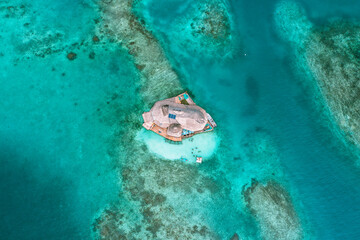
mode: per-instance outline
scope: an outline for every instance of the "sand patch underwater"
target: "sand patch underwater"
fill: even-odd
[[[196,135],[191,138],[183,140],[182,144],[178,145],[167,143],[164,138],[150,131],[144,130],[146,129],[141,129],[136,136],[136,140],[140,141],[145,143],[151,153],[169,160],[176,160],[183,161],[191,163],[196,163],[196,156],[200,156],[203,157],[203,161],[206,161],[206,159],[211,157],[215,152],[218,146],[221,138],[217,136],[215,132],[212,132],[201,134]],[[187,160],[179,160],[184,157]]]

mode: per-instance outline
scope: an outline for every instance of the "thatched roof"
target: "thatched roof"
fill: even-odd
[[[152,117],[146,116],[146,120],[144,117],[144,123],[148,125],[148,121],[153,122],[159,126],[163,128],[168,128],[170,125],[172,130],[168,129],[168,134],[171,136],[181,136],[181,130],[178,131],[179,128],[188,130],[193,131],[197,131],[202,130],[205,126],[207,119],[205,110],[200,107],[196,105],[186,105],[177,103],[172,99],[165,99],[167,100],[157,101],[150,111]],[[176,123],[177,125],[171,125]]]
[[[178,137],[180,137],[182,133],[182,129],[183,129],[181,125],[177,123],[174,123],[170,124],[168,128],[167,133],[169,136]]]

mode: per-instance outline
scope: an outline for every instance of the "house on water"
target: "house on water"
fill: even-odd
[[[144,112],[142,115],[144,121],[143,125],[146,129],[154,132],[173,142],[181,142],[183,138],[188,138],[196,134],[212,131],[217,125],[209,114],[202,108],[196,105],[187,92],[186,92],[174,97],[156,102],[149,112]]]

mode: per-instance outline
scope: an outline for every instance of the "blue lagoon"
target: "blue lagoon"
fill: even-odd
[[[359,37],[360,2],[351,1],[270,0],[241,1],[231,0],[97,0],[53,1],[5,0],[0,2],[0,165],[0,239],[192,239],[196,240],[237,239],[343,239],[359,239],[360,203],[359,133],[358,96]],[[160,134],[144,129],[143,123],[150,129],[163,123],[157,118],[147,125],[148,116],[142,117],[157,101],[174,98],[184,109],[191,100],[203,109],[194,113],[197,117],[181,117],[168,103],[164,110],[167,123],[172,123],[171,136],[181,138],[181,144],[170,144],[160,135],[168,130],[154,128]],[[206,132],[193,136],[199,129]],[[202,164],[196,163],[201,156]]]

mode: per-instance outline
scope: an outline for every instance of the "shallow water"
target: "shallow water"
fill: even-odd
[[[168,160],[180,160],[185,161],[189,163],[196,163],[196,157],[199,156],[206,158],[211,157],[215,152],[219,144],[219,139],[214,132],[209,132],[211,133],[197,135],[190,139],[183,140],[181,145],[169,144],[164,142],[161,136],[152,134],[152,132],[142,129],[137,135],[137,140],[145,143],[148,148],[151,152],[160,156]]]
[[[0,81],[1,85],[0,94],[0,159],[2,167],[0,171],[0,239],[90,239],[93,221],[107,206],[122,200],[121,178],[118,171],[122,154],[119,149],[119,140],[126,132],[126,123],[117,122],[138,95],[137,85],[139,78],[130,56],[120,45],[103,39],[98,44],[92,41],[95,21],[99,16],[96,3],[91,1],[53,1],[45,4],[39,1],[6,1],[0,3],[0,20],[3,26],[0,30]],[[218,186],[230,186],[229,194],[222,200],[207,194],[203,204],[191,206],[184,196],[183,202],[169,196],[174,211],[181,212],[188,207],[202,216],[207,216],[208,225],[223,238],[239,231],[244,239],[257,239],[259,230],[244,211],[241,201],[241,187],[253,177],[266,179],[270,170],[274,172],[290,193],[303,224],[306,238],[325,239],[356,239],[360,237],[358,225],[360,218],[360,173],[344,146],[331,133],[324,122],[320,122],[316,110],[312,107],[309,93],[300,83],[299,77],[295,72],[290,47],[278,37],[274,28],[273,15],[277,1],[228,1],[238,38],[232,58],[221,58],[203,54],[195,55],[180,46],[176,19],[184,15],[192,1],[149,1],[143,1],[138,14],[143,15],[147,23],[164,48],[168,58],[180,75],[184,86],[194,94],[195,101],[209,111],[219,126],[214,135],[222,141],[212,148],[217,150],[212,157],[205,158],[199,170],[210,175],[215,167],[219,167],[224,179],[216,175]],[[358,17],[359,2],[350,1],[298,1],[305,7],[312,22],[318,25],[333,17]],[[269,135],[270,145],[277,149],[280,163],[261,161],[247,166],[244,162],[247,154],[244,144],[259,144],[248,136],[256,135],[256,129],[261,129]],[[211,162],[213,157],[222,158],[224,145],[229,152],[218,166]],[[65,55],[71,51],[77,52],[77,58],[70,62]],[[39,57],[34,55],[49,47],[54,51]],[[95,53],[95,59],[88,58],[91,52]]]

